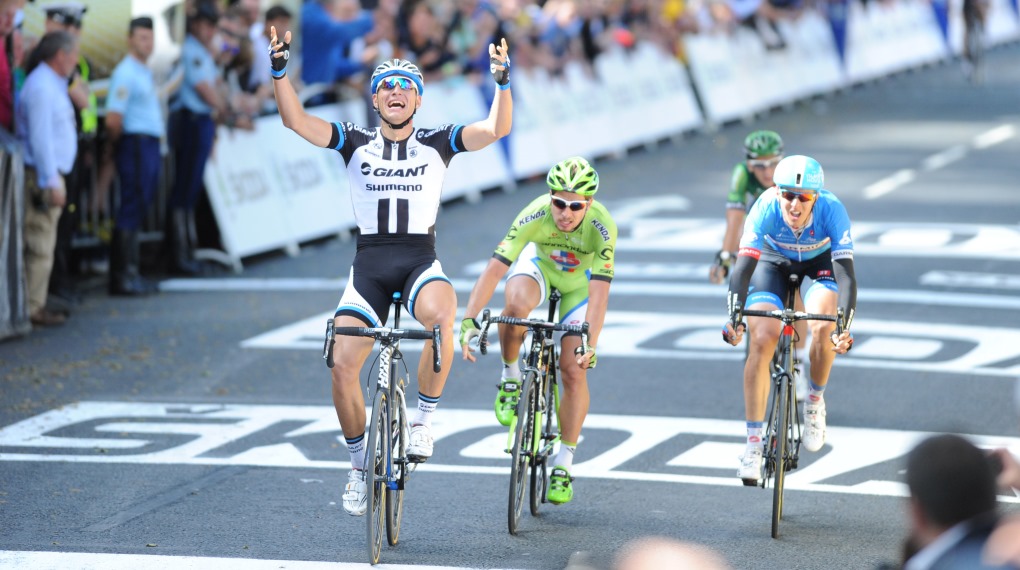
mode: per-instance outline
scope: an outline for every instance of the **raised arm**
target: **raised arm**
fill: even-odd
[[[296,92],[286,73],[286,66],[289,59],[289,51],[291,36],[291,31],[286,31],[283,42],[279,41],[275,27],[271,27],[271,41],[273,86],[279,112],[284,126],[290,129],[309,142],[317,146],[325,148],[329,144],[332,134],[332,126],[327,121],[306,112],[298,97]]]
[[[465,148],[469,151],[476,151],[482,149],[510,133],[512,122],[512,110],[513,106],[509,80],[510,62],[505,37],[498,48],[493,44],[489,44],[490,67],[497,84],[495,95],[487,118],[465,126],[462,135]]]

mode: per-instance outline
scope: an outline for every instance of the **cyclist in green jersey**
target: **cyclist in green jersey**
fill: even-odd
[[[596,365],[596,348],[607,308],[610,284],[614,274],[614,253],[617,236],[616,224],[604,206],[593,199],[599,184],[598,174],[584,158],[574,157],[560,162],[549,171],[547,181],[551,195],[538,197],[519,213],[473,288],[461,326],[460,340],[464,360],[475,361],[470,341],[479,334],[478,315],[491,298],[498,284],[513,265],[505,287],[505,308],[501,315],[525,318],[548,297],[552,287],[560,291],[559,320],[568,324],[589,323],[590,352],[573,358],[574,352],[581,344],[579,336],[567,334],[561,338],[561,355],[571,355],[560,360],[563,391],[559,411],[561,443],[553,464],[547,497],[554,504],[566,503],[574,497],[570,469],[590,400],[585,373]],[[501,384],[495,403],[496,417],[502,425],[509,426],[518,400],[520,370],[518,356],[523,339],[522,328],[500,325],[499,336],[503,367]]]
[[[744,147],[746,160],[734,166],[726,206],[726,227],[721,250],[717,253],[710,270],[710,281],[715,284],[725,283],[730,267],[735,259],[747,212],[762,193],[774,186],[773,177],[777,165],[784,156],[784,146],[780,134],[770,130],[756,130],[745,136]],[[795,326],[797,332],[798,372],[806,370],[807,350],[806,351],[808,333],[806,321],[798,321]],[[797,378],[797,399],[802,400],[806,397],[808,386],[805,373],[798,373]],[[803,302],[798,291],[795,308],[803,311]]]

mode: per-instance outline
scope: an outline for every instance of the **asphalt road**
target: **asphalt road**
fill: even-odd
[[[1010,46],[991,52],[986,85],[966,84],[956,65],[937,66],[858,87],[710,133],[699,133],[596,163],[602,181],[599,194],[621,226],[617,273],[597,369],[589,376],[593,404],[577,456],[575,501],[563,507],[544,506],[540,518],[525,515],[519,536],[506,533],[507,460],[499,447],[504,433],[490,413],[499,366],[494,356],[472,365],[456,360],[436,418],[436,456],[416,472],[408,489],[401,542],[381,554],[384,564],[559,570],[573,551],[587,551],[604,563],[625,540],[656,533],[715,546],[737,568],[869,568],[896,559],[907,522],[903,494],[903,454],[925,434],[949,431],[967,434],[983,445],[1020,447],[1020,422],[1013,404],[1013,385],[1019,373],[1020,197],[1016,191],[1020,120],[1020,47]],[[303,562],[365,563],[365,519],[347,517],[338,503],[347,468],[320,355],[322,324],[335,306],[354,253],[353,241],[323,240],[290,257],[278,253],[247,260],[243,275],[164,283],[161,295],[143,299],[109,298],[93,290],[65,326],[0,343],[0,566],[57,568],[171,567],[304,568]],[[811,154],[825,167],[827,186],[845,202],[855,224],[856,266],[861,292],[852,354],[838,358],[827,394],[830,442],[817,454],[802,454],[801,467],[789,477],[781,539],[770,538],[771,492],[741,487],[734,474],[743,440],[740,350],[721,343],[717,331],[725,319],[724,288],[707,284],[708,264],[721,241],[725,188],[746,131],[772,127],[783,134],[789,154]],[[510,192],[488,192],[479,203],[455,202],[442,207],[437,251],[463,305],[471,284],[513,215],[545,186],[531,181]],[[1002,509],[1018,512],[1017,500],[1003,496]]]

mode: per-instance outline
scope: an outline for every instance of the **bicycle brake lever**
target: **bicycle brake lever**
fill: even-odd
[[[480,324],[480,331],[478,343],[479,352],[483,355],[487,355],[487,337],[490,318],[490,309],[484,309],[482,317],[482,321]]]

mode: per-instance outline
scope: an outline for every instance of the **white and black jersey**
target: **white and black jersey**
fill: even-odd
[[[464,150],[461,125],[447,125],[431,130],[414,129],[407,139],[400,141],[387,140],[378,128],[366,129],[349,122],[335,122],[328,147],[340,152],[347,166],[351,195],[359,232],[357,249],[348,284],[335,311],[335,316],[345,315],[354,316],[370,326],[385,325],[393,293],[399,292],[404,305],[415,319],[415,304],[418,294],[425,285],[436,280],[449,282],[435,254],[435,226],[446,170],[452,157]]]
[[[410,137],[401,141],[393,141],[385,138],[378,127],[370,130],[357,126],[350,122],[335,122],[329,147],[343,155],[347,167],[354,212],[361,235],[408,234],[434,234],[436,218],[440,202],[446,170],[453,156],[464,150],[462,139],[462,126],[448,124],[432,130],[414,129]]]

